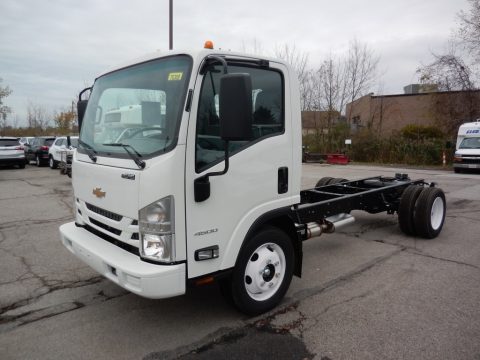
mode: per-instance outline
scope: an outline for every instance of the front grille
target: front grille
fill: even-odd
[[[100,222],[96,220],[89,217],[89,221],[93,224],[106,230],[110,232],[119,236],[121,236],[120,235],[122,231]]]
[[[86,203],[87,208],[91,211],[96,213],[102,216],[106,217],[115,221],[121,221],[122,217],[121,215],[114,213],[104,209],[98,207],[88,203]]]
[[[102,232],[88,225],[84,225],[83,227],[88,231],[101,238],[104,240],[109,242],[129,252],[138,256],[141,254],[139,254],[139,250],[138,248],[134,246],[113,238]]]
[[[467,159],[463,158],[461,163],[470,164],[480,164],[480,158],[473,158]]]

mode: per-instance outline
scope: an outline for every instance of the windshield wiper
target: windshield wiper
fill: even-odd
[[[101,145],[108,146],[121,147],[125,150],[140,169],[144,169],[146,165],[146,163],[138,157],[142,157],[143,156],[130,145],[121,143],[105,143]],[[129,149],[129,148],[133,150],[133,154]]]
[[[98,158],[94,155],[97,153],[91,146],[79,139],[78,142],[78,144],[82,146],[85,150],[87,154],[92,161],[96,163],[97,159]]]

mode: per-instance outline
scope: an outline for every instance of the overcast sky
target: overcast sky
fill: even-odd
[[[253,49],[253,42],[259,43],[265,52],[272,52],[275,47],[290,43],[309,55],[309,67],[316,68],[326,53],[343,53],[354,38],[369,45],[380,56],[382,94],[402,93],[405,85],[417,81],[415,70],[419,65],[430,61],[432,52],[442,52],[453,30],[458,27],[457,13],[462,9],[467,9],[467,0],[295,0],[247,0],[239,1],[217,0],[174,0],[174,49],[200,49],[206,39],[212,40],[217,48],[236,50]],[[155,50],[168,50],[168,0],[0,0],[0,77],[14,92],[5,100],[23,125],[28,102],[43,105],[50,111],[68,107],[81,89],[90,84],[98,74],[116,64]]]

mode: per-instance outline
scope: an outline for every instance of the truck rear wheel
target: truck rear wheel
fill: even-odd
[[[275,227],[265,227],[250,239],[240,252],[231,280],[231,296],[236,307],[241,311],[249,315],[257,315],[273,309],[283,298],[291,281],[293,273],[294,251],[290,238],[286,233]],[[225,285],[222,290],[225,292]]]
[[[328,185],[339,184],[339,183],[348,182],[348,180],[343,178],[335,178],[329,182]]]
[[[444,223],[446,212],[446,205],[445,194],[440,188],[429,187],[423,189],[417,199],[414,220],[415,229],[418,235],[424,238],[429,239],[435,238],[441,231]]]
[[[324,177],[319,180],[318,181],[315,186],[316,187],[324,186],[329,184],[335,178],[329,177]]]
[[[415,228],[414,222],[415,208],[417,200],[419,196],[423,189],[423,187],[416,185],[409,185],[404,191],[401,197],[398,212],[398,219],[400,228],[405,235],[414,236],[417,234]]]

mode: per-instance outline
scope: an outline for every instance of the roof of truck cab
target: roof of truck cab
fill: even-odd
[[[224,56],[230,58],[255,59],[260,59],[283,64],[288,67],[288,64],[284,61],[279,59],[271,58],[265,56],[242,53],[219,50],[200,49],[202,50],[179,50],[157,51],[130,60],[116,65],[108,69],[99,75],[97,78],[109,73],[125,68],[142,63],[165,57],[180,55],[187,55],[192,57],[195,62],[199,62],[209,55],[215,55]]]

